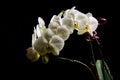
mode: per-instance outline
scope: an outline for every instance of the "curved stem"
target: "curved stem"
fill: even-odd
[[[96,80],[95,76],[91,68],[84,63],[80,61],[72,59],[62,57],[58,57],[59,59],[66,60],[72,62],[78,63],[82,65],[88,69],[91,73],[94,79],[95,80]]]

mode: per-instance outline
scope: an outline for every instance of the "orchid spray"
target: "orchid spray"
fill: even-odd
[[[96,72],[98,74],[98,78],[96,78],[96,76],[93,72],[91,68],[84,63],[78,60],[70,59],[62,57],[57,57],[60,59],[64,60],[68,60],[68,61],[77,63],[81,64],[87,68],[91,73],[93,75],[93,79],[96,80],[113,80],[112,76],[109,69],[107,65],[102,56],[102,54],[99,39],[98,41],[99,37],[98,38],[96,30],[98,26],[98,25],[102,24],[103,25],[106,21],[106,19],[104,18],[97,19],[94,17],[93,17],[92,13],[89,13],[85,14],[81,12],[76,9],[75,10],[75,6],[70,9],[68,9],[59,13],[58,15],[53,15],[53,16],[50,21],[49,25],[46,28],[44,20],[40,17],[38,17],[38,23],[34,29],[32,36],[32,46],[27,49],[27,55],[26,53],[27,58],[33,62],[35,62],[40,58],[42,58],[42,62],[46,64],[49,62],[49,58],[48,54],[53,54],[55,56],[59,56],[60,52],[64,47],[65,43],[66,40],[69,39],[71,33],[72,34],[76,29],[78,35],[82,35],[87,33],[86,40],[87,41],[90,43],[91,51],[94,64],[95,64]],[[97,43],[99,47],[101,57],[103,58],[100,59],[95,59],[94,53],[92,45],[92,41],[95,40]],[[104,23],[99,23],[99,19],[100,20],[104,21]]]

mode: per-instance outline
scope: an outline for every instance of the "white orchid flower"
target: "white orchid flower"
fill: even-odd
[[[45,24],[44,20],[40,17],[38,19],[38,23],[39,23],[36,27],[36,29],[34,26],[34,30],[32,36],[32,47],[28,48],[27,50],[27,54],[26,55],[30,60],[34,62],[38,60],[40,56],[39,52],[36,50],[34,46],[35,44],[38,40],[38,38],[39,40],[45,30],[46,28],[45,29]]]
[[[79,14],[79,16],[76,16],[75,25],[75,29],[78,30],[78,34],[81,35],[87,32],[92,36],[93,36],[93,32],[97,29],[98,25],[98,23],[97,19],[94,18],[91,13],[87,13],[89,14],[84,15],[86,14]],[[81,19],[80,17],[81,15]]]
[[[91,13],[87,13],[86,15],[87,15],[89,19],[88,24],[90,25],[92,34],[93,36],[93,31],[95,31],[97,29],[98,25],[98,20],[97,19],[93,17]]]
[[[36,51],[38,51],[38,53],[42,56],[46,55],[48,53],[53,53],[55,55],[59,55],[59,51],[63,48],[64,44],[64,40],[60,37],[57,35],[53,35],[53,33],[49,28],[47,29],[45,30],[47,31],[44,31],[43,35],[35,41],[34,45],[34,49],[35,47]]]
[[[40,23],[36,26],[38,26],[41,33],[42,34],[44,30],[46,30],[45,24],[44,20],[40,17],[38,17],[38,23]]]
[[[63,17],[65,18],[62,18],[62,25],[67,26],[65,27],[69,30],[70,34],[72,34],[74,30],[74,23],[73,19],[67,16]]]
[[[52,18],[50,22],[49,27],[48,28],[50,28],[56,36],[57,35],[59,36],[65,40],[67,40],[71,32],[73,32],[73,30],[74,28],[73,28],[73,23],[72,20],[69,19],[66,19],[66,18],[61,18],[62,14],[63,14],[63,12],[60,12],[57,16],[55,15]],[[72,26],[73,29],[71,30],[71,28],[68,28]],[[72,31],[70,32],[70,31]]]
[[[92,36],[93,36],[93,31],[95,31],[96,30],[98,26],[98,22],[97,19],[94,18],[91,13],[89,13],[85,14],[75,9],[75,7],[74,7],[70,9],[67,9],[64,13],[63,15],[63,12],[61,12],[57,15],[53,15],[53,17],[52,17],[48,26],[48,28],[45,27],[45,23],[43,19],[40,17],[38,17],[38,23],[34,29],[32,36],[32,47],[28,48],[27,51],[27,56],[30,60],[34,62],[38,60],[41,55],[43,62],[47,63],[48,62],[48,58],[47,54],[50,53],[52,53],[54,55],[59,55],[59,52],[63,49],[64,45],[64,41],[68,39],[70,35],[71,34],[72,34],[74,30],[77,30],[78,31],[78,35],[81,35],[87,32]]]
[[[88,19],[87,15],[86,15],[83,13],[80,12],[75,14],[74,23],[74,28],[78,31],[78,35],[81,35],[89,31],[90,27],[88,25]]]
[[[51,47],[50,52],[54,54],[52,55],[59,55],[59,52],[63,49],[64,45],[64,40],[60,37],[56,35],[54,35],[51,39],[49,43],[49,45],[50,49]]]
[[[61,12],[57,15],[53,15],[53,16],[50,21],[50,23],[55,22],[59,25],[62,25],[61,17],[63,13],[64,12]]]
[[[57,15],[53,15],[53,17],[52,17],[48,26],[48,28],[49,28],[55,33],[56,33],[58,26],[59,28],[62,24],[62,20],[61,17],[63,13],[62,11],[61,13],[60,13]]]
[[[75,14],[80,12],[74,8],[77,8],[75,6],[70,9],[68,9],[64,12],[63,16],[65,17],[66,16],[70,18],[74,18],[73,19],[75,18]]]
[[[97,29],[98,25],[98,21],[93,17],[91,13],[85,14],[75,9],[75,7],[74,7],[71,9],[66,10],[64,16],[66,16],[70,18],[73,18],[74,26],[74,30],[75,28],[78,32],[78,35],[81,35],[87,32],[92,36],[93,36],[93,31],[95,31]]]
[[[32,35],[32,47],[34,43],[40,36],[41,38],[41,36],[46,29],[44,20],[40,17],[38,17],[38,23],[39,23],[36,27],[36,29],[34,26],[34,31]]]
[[[64,12],[63,16],[64,16],[62,19],[62,25],[66,25],[66,26],[70,32],[70,34],[72,34],[74,30],[74,22],[75,14],[79,12],[78,10],[75,10],[75,7],[70,8],[72,9],[68,9]]]
[[[64,40],[60,37],[60,33],[59,34],[59,35],[54,34],[52,30],[49,28],[48,28],[45,30],[41,32],[42,27],[41,30],[37,25],[35,29],[34,27],[34,33],[32,35],[32,47],[28,48],[27,51],[27,56],[30,60],[34,62],[38,60],[41,55],[42,59],[43,60],[45,60],[42,62],[46,62],[44,63],[48,62],[47,55],[47,53],[53,53],[53,55],[59,55],[59,53],[62,49],[64,45]],[[61,32],[60,31],[58,28],[58,32]]]
[[[56,35],[60,36],[63,40],[67,40],[68,39],[70,35],[70,31],[69,30],[66,26],[67,25],[63,25],[57,29]]]
[[[53,35],[53,31],[52,33],[51,29],[47,28],[38,39],[35,40],[33,45],[32,48],[33,46],[35,50],[39,52],[38,53],[42,56],[47,54],[48,50],[47,50],[49,43],[50,40]]]

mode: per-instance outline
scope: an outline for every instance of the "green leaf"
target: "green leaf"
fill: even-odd
[[[106,79],[107,80],[113,80],[113,78],[111,74],[108,66],[104,60],[103,62],[104,66],[103,67],[104,75]]]
[[[102,61],[101,60],[97,60],[96,63],[97,72],[99,77],[99,80],[104,80],[102,68]]]
[[[99,78],[99,80],[113,80],[112,76],[110,72],[109,68],[104,60],[97,60],[96,62],[96,66]]]

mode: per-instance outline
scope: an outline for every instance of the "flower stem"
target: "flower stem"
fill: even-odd
[[[99,52],[101,59],[104,60],[102,52],[102,48],[101,50],[102,46],[101,43],[97,40],[99,39],[96,39],[97,45],[98,43]]]
[[[93,48],[92,40],[90,40],[90,46],[92,55],[93,63],[94,65],[95,63],[95,75],[97,71],[97,70],[95,57],[94,53]],[[98,73],[97,72],[97,74],[98,74]]]
[[[93,63],[95,64],[96,63],[94,54],[93,49],[92,41],[90,39],[90,46],[92,55]]]
[[[109,76],[111,80],[113,80],[113,78],[111,74],[110,75],[110,71],[109,68],[105,65],[107,65],[104,60],[104,58],[102,52],[102,48],[101,50],[102,47],[99,41],[96,39],[97,45],[98,43],[99,52],[102,62],[103,60],[103,65],[105,69],[108,74],[108,76]]]
[[[96,80],[95,76],[91,68],[84,63],[78,60],[71,59],[62,57],[58,57],[59,59],[66,60],[72,62],[78,63],[82,65],[88,69],[91,73],[94,79],[95,80]]]

